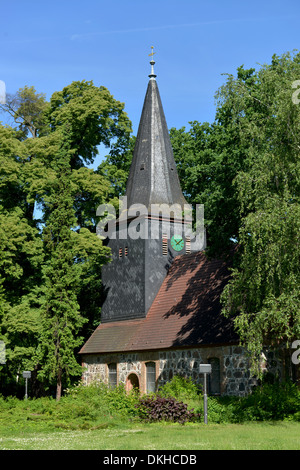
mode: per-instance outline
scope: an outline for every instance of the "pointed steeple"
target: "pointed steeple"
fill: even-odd
[[[143,204],[150,212],[151,204],[179,204],[183,209],[183,205],[187,203],[182,193],[179,180],[168,130],[154,71],[153,51],[152,50],[151,71],[141,116],[134,152],[126,190],[127,202],[128,207],[134,204]]]

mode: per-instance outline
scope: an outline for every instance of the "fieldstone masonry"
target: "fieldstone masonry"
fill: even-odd
[[[217,347],[186,349],[179,349],[175,350],[121,354],[113,354],[84,356],[83,361],[84,371],[83,382],[87,385],[97,381],[108,383],[108,364],[117,363],[117,382],[126,384],[129,374],[136,374],[141,392],[146,392],[146,373],[145,364],[150,361],[156,363],[156,389],[171,380],[173,376],[180,375],[191,379],[202,386],[203,378],[199,373],[199,364],[212,362],[212,371],[217,382],[217,394],[241,396],[248,394],[256,383],[256,379],[251,377],[247,358],[244,349],[239,346],[221,346]],[[264,358],[264,367],[269,363],[268,371],[276,375],[280,375],[281,366],[280,362],[273,352],[267,352]]]

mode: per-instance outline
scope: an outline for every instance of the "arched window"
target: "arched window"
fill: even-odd
[[[216,395],[220,394],[220,362],[219,358],[212,358],[207,361],[211,364],[211,372],[208,376],[208,393],[212,395]]]
[[[147,393],[155,392],[156,388],[156,366],[155,362],[147,362],[146,365],[146,389]]]
[[[117,367],[116,363],[112,363],[108,364],[108,381],[110,388],[115,388],[117,385]]]

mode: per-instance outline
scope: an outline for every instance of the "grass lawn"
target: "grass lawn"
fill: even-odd
[[[268,422],[260,423],[228,424],[187,424],[183,425],[175,424],[143,424],[139,423],[119,425],[102,429],[88,430],[48,430],[36,423],[35,431],[32,425],[27,428],[26,424],[18,429],[9,429],[10,426],[0,427],[0,450],[144,450],[148,451],[155,450],[292,450],[300,450],[300,423],[296,422],[283,421],[272,423]]]

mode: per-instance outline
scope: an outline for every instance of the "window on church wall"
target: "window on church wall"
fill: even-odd
[[[206,375],[208,375],[208,393],[211,395],[219,395],[221,390],[220,389],[221,382],[220,377],[220,359],[218,358],[210,358],[208,361],[209,364],[211,364],[211,373]]]
[[[156,388],[156,366],[155,362],[150,362],[146,363],[146,392],[148,393],[155,392]]]
[[[112,363],[108,364],[108,381],[110,388],[114,389],[117,385],[117,364],[115,363]]]

